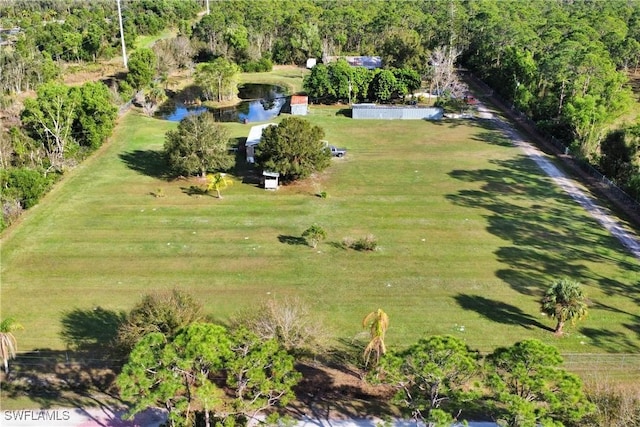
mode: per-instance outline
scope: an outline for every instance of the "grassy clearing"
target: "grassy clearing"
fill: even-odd
[[[240,76],[241,83],[248,83],[271,84],[287,88],[288,92],[291,94],[302,92],[302,77],[309,72],[307,69],[293,66],[275,66],[271,72],[259,73],[242,73]]]
[[[137,48],[151,48],[155,42],[159,40],[172,38],[176,37],[178,33],[176,29],[165,29],[158,34],[152,35],[141,35],[137,36],[135,46]]]
[[[390,315],[389,346],[405,346],[429,334],[454,334],[483,352],[527,338],[537,338],[572,353],[639,352],[640,264],[568,196],[558,190],[536,166],[489,125],[480,122],[356,121],[344,116],[339,108],[312,106],[308,119],[324,128],[329,141],[350,151],[345,159],[336,159],[329,170],[304,182],[269,193],[241,180],[223,192],[224,199],[188,195],[189,181],[165,181],[160,154],[165,131],[176,125],[132,113],[123,117],[110,143],[67,177],[15,227],[2,235],[2,316],[15,316],[26,328],[16,334],[22,350],[66,348],[59,335],[64,313],[75,308],[90,311],[97,307],[116,312],[127,310],[150,290],[180,288],[197,295],[211,314],[222,321],[239,309],[250,307],[267,298],[295,296],[305,299],[333,330],[336,339],[351,340],[359,334],[362,316],[380,307]],[[558,340],[549,330],[555,324],[538,313],[538,298],[553,278],[567,276],[584,283],[592,303],[589,318]],[[361,237],[373,233],[381,246],[374,254],[348,251],[338,247],[344,237]],[[329,237],[314,249],[295,243],[302,232],[314,222],[327,230]],[[228,123],[234,138],[245,138],[250,127]],[[161,189],[165,198],[151,195]],[[327,199],[315,196],[325,190]]]

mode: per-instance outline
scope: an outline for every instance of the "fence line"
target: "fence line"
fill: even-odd
[[[467,73],[474,81],[478,85],[485,91],[487,96],[494,98],[506,108],[508,108],[517,119],[524,122],[544,138],[549,143],[555,147],[572,161],[584,172],[595,178],[616,198],[636,209],[640,212],[640,201],[634,198],[619,187],[610,179],[604,175],[583,159],[575,155],[568,146],[554,136],[539,129],[535,122],[522,112],[516,109],[514,105],[509,106],[509,104],[489,86],[483,81],[471,73]]]
[[[564,360],[563,366],[569,371],[581,373],[605,373],[617,375],[623,374],[632,377],[637,376],[640,372],[640,354],[631,353],[619,354],[581,353],[567,353],[562,355]]]
[[[561,353],[564,360],[563,366],[570,370],[621,370],[632,373],[640,373],[640,353]],[[69,351],[28,351],[18,353],[17,358],[10,362],[14,365],[25,367],[32,366],[45,366],[53,364],[84,365],[88,366],[101,365],[116,366],[127,361],[124,359],[107,357],[101,358],[95,354],[80,353]],[[484,351],[482,355],[488,355]]]

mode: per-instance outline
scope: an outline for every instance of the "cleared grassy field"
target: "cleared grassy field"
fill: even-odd
[[[268,298],[302,297],[332,329],[336,338],[349,340],[361,332],[360,321],[366,313],[382,307],[392,319],[387,340],[390,346],[407,345],[429,334],[453,334],[484,351],[527,338],[537,338],[572,353],[633,352],[640,351],[640,264],[568,196],[564,194],[496,130],[481,122],[353,121],[336,108],[312,106],[308,119],[324,128],[329,141],[350,151],[345,159],[336,159],[327,171],[303,183],[268,192],[240,179],[223,193],[224,199],[189,195],[190,182],[164,180],[161,150],[165,131],[176,125],[130,113],[123,117],[110,143],[72,173],[18,224],[1,237],[2,317],[15,316],[26,328],[16,334],[22,350],[65,347],[60,335],[63,314],[73,309],[92,311],[96,306],[114,312],[130,309],[144,294],[153,290],[179,288],[197,295],[214,317],[223,320],[241,308],[251,307]],[[539,314],[538,299],[553,278],[565,276],[582,281],[592,302],[589,317],[560,340],[549,331],[555,323]],[[381,248],[374,253],[347,252],[338,245],[344,237],[359,237],[375,234]],[[314,250],[298,243],[302,231],[315,222],[325,228],[330,236]],[[236,138],[247,137],[248,125],[227,124]],[[315,196],[326,190],[326,200]],[[153,197],[160,188],[165,197]]]

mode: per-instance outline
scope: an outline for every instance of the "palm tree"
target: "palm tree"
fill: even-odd
[[[16,357],[17,347],[17,341],[13,334],[14,331],[23,329],[22,325],[16,322],[14,318],[10,317],[0,322],[0,355],[2,358],[4,365],[5,372],[8,374],[8,361]]]
[[[389,317],[381,308],[376,311],[374,311],[365,316],[362,322],[363,328],[369,328],[371,339],[364,351],[365,365],[367,365],[372,352],[376,354],[376,364],[378,363],[381,356],[386,353],[386,347],[384,342],[385,334],[389,324]]]
[[[222,198],[220,190],[229,186],[233,184],[233,181],[229,178],[223,173],[218,173],[214,174],[207,174],[207,191],[215,190],[216,192],[217,198]]]
[[[302,237],[306,238],[308,240],[309,244],[312,248],[316,248],[316,247],[319,242],[327,237],[326,231],[322,227],[318,225],[313,225],[307,229],[302,233]]]
[[[561,279],[555,281],[546,292],[541,302],[541,308],[542,312],[556,319],[557,323],[555,330],[556,335],[562,335],[565,322],[569,320],[574,324],[578,320],[584,318],[587,314],[587,301],[579,282],[574,281],[567,279]]]

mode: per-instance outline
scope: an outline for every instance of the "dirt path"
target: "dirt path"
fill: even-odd
[[[630,230],[623,227],[612,212],[601,206],[581,189],[578,184],[553,164],[545,154],[528,142],[511,126],[503,120],[497,117],[481,104],[478,107],[478,113],[480,118],[494,121],[514,144],[523,150],[527,156],[533,160],[555,183],[575,200],[592,215],[595,219],[627,248],[636,258],[640,260],[640,238]]]

